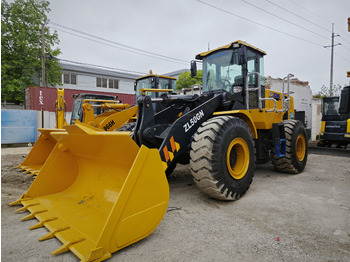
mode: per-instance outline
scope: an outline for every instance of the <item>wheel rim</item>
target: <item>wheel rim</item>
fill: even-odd
[[[232,140],[227,150],[226,159],[227,167],[230,174],[233,178],[238,180],[244,177],[248,169],[250,157],[249,154],[249,149],[247,144],[245,140],[241,138],[234,138],[236,139]]]
[[[302,162],[305,156],[306,148],[306,142],[305,137],[301,134],[299,134],[296,141],[296,153],[297,159]]]

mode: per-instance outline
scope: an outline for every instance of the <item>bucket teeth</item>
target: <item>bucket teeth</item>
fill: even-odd
[[[36,206],[40,204],[38,203],[32,203],[34,204],[25,205],[21,208],[17,209],[15,212],[17,213],[25,211],[30,207]]]
[[[66,227],[59,228],[55,230],[50,232],[42,237],[39,238],[39,241],[43,241],[49,239],[54,238],[56,233],[70,229],[70,227],[68,226],[64,226]]]
[[[18,169],[17,171],[25,173],[32,176],[33,175],[37,175],[39,173],[40,169],[40,167],[34,166],[32,167],[24,165],[20,165],[16,167],[14,167]]]
[[[21,171],[25,170],[26,168],[26,166],[22,165],[20,165],[15,168],[17,168]]]
[[[81,242],[85,240],[84,238],[78,238],[80,239],[76,239],[68,242],[62,245],[62,246],[51,252],[52,255],[55,255],[68,251],[70,246],[77,243]]]
[[[52,221],[57,219],[57,217],[51,217],[53,218],[48,218],[39,222],[38,223],[34,225],[29,228],[30,230],[39,228],[44,227],[44,223]]]
[[[37,211],[30,214],[26,216],[21,219],[23,221],[28,220],[36,217],[34,216],[41,213],[47,212],[47,210],[39,210],[41,211]]]
[[[16,205],[20,205],[22,201],[27,201],[32,200],[32,198],[26,197],[25,198],[25,194],[23,194],[19,199],[15,201],[10,203],[9,205],[12,206]]]

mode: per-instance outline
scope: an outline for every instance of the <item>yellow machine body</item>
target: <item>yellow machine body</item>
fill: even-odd
[[[166,211],[169,198],[169,187],[157,149],[149,149],[144,146],[138,147],[130,137],[128,132],[105,132],[81,123],[71,126],[65,126],[66,132],[52,132],[51,136],[55,138],[57,144],[40,171],[27,193],[11,205],[22,204],[23,208],[18,210],[31,212],[23,220],[34,218],[40,221],[30,229],[45,227],[50,231],[39,240],[45,240],[56,236],[64,245],[51,253],[56,254],[70,250],[83,261],[101,261],[110,257],[112,253],[149,235],[160,223]]]
[[[119,101],[115,100],[115,101],[108,100],[92,99],[84,99],[83,102],[82,106],[83,114],[83,121],[81,122],[86,123],[93,122],[98,115],[95,115],[94,107],[95,108],[100,108],[104,111],[103,112],[100,116],[106,114],[112,114],[117,112],[113,110],[123,110],[131,106],[128,104],[124,104]]]
[[[93,118],[85,118],[85,112],[93,112],[92,107],[90,110],[89,108],[90,105],[83,104],[84,112],[84,122],[91,126],[98,128],[105,131],[115,131],[130,121],[134,117],[137,115],[137,106],[133,106],[131,107],[127,104],[118,104],[112,105],[114,110],[110,110],[103,113]]]
[[[282,100],[280,99],[276,101],[276,107],[272,100],[266,100],[265,108],[261,110],[260,109],[240,110],[220,111],[213,114],[217,116],[220,115],[232,115],[237,116],[243,120],[249,127],[252,133],[254,139],[258,139],[257,129],[262,129],[267,130],[272,129],[272,125],[276,123],[280,123],[283,119],[284,115],[287,114],[287,119],[294,119],[295,114],[294,107],[294,101],[293,97],[289,97],[289,101],[288,110],[283,110]],[[270,90],[265,90],[265,98],[269,98],[272,96],[278,97],[282,97],[282,93]]]

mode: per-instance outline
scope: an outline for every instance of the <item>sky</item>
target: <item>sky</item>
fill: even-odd
[[[59,58],[64,60],[113,68],[147,74],[151,70],[156,74],[163,74],[182,69],[189,69],[191,60],[199,53],[222,46],[237,40],[242,40],[267,52],[265,59],[265,74],[277,78],[283,78],[292,72],[300,81],[308,81],[313,93],[317,93],[323,85],[330,87],[331,48],[326,46],[331,46],[332,23],[334,23],[334,62],[333,84],[344,86],[350,84],[350,78],[346,78],[346,72],[350,70],[350,37],[347,20],[350,15],[350,0],[344,0],[188,0],[61,0],[50,2],[51,11],[48,15],[50,29],[58,32],[60,42],[58,46],[62,53]]]

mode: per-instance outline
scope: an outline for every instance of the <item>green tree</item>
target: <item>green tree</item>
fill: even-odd
[[[202,85],[202,70],[198,70],[196,76],[192,78],[190,72],[184,72],[180,74],[177,80],[176,85],[178,90],[180,90],[183,88],[191,88],[193,85],[198,84]]]
[[[4,0],[2,0],[1,7],[1,101],[24,102],[24,89],[29,86],[38,84],[41,74],[41,30],[42,24],[47,24],[48,20],[47,15],[50,10],[48,1],[42,0],[16,0],[12,3],[8,3]],[[46,82],[53,86],[61,83],[61,68],[56,57],[60,54],[60,50],[54,46],[59,43],[58,35],[56,31],[50,32],[49,28],[45,27],[45,34]]]

